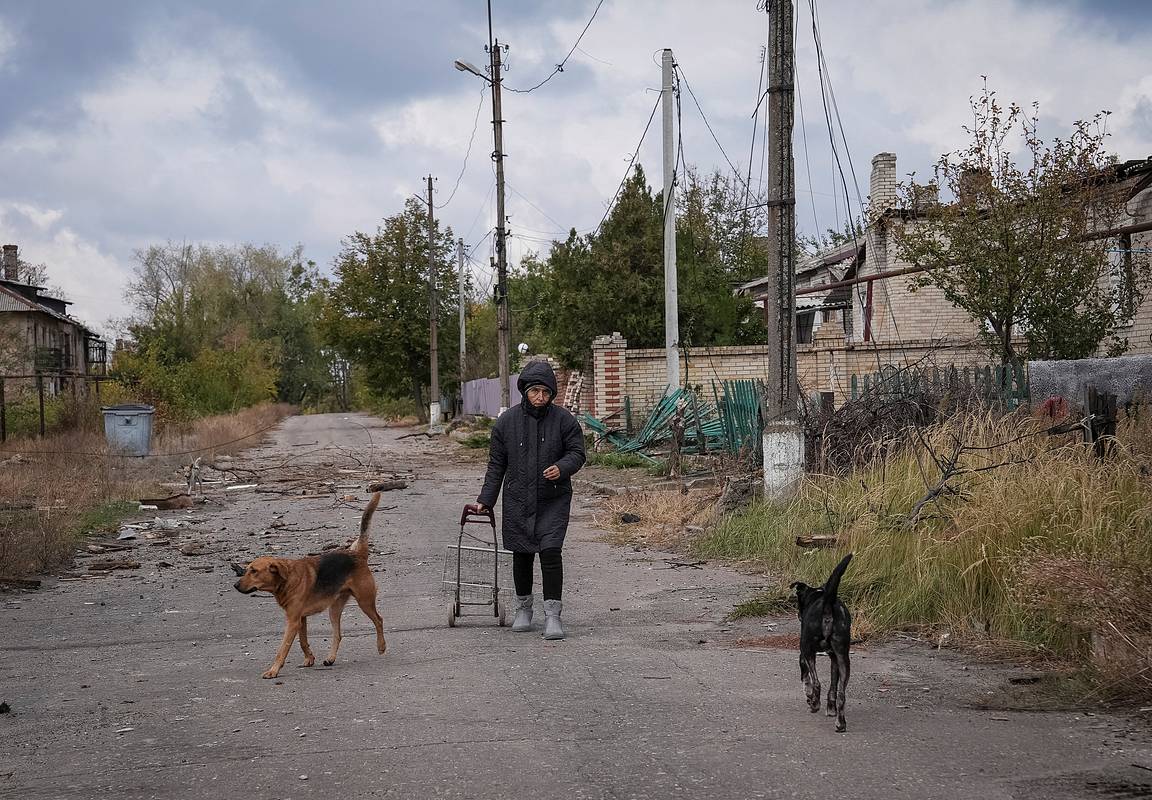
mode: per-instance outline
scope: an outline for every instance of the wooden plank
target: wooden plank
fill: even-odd
[[[798,535],[796,538],[796,546],[807,549],[826,548],[831,548],[836,546],[838,542],[838,537],[834,535]]]

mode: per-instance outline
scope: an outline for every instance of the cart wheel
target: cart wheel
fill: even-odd
[[[457,609],[455,602],[450,602],[449,609],[448,624],[450,628],[456,627]]]
[[[498,624],[502,627],[506,626],[506,609],[504,603],[497,601],[497,606]]]

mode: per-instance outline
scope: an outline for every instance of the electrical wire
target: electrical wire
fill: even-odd
[[[727,154],[711,126],[709,121],[691,87],[681,65],[678,63],[674,66],[680,74],[680,78],[683,82],[693,100],[696,107],[707,129],[722,155],[728,164],[737,180],[742,184],[744,183],[739,171]]]
[[[659,107],[662,98],[662,94],[656,100],[642,134],[629,162],[627,169],[605,211],[604,215],[592,233],[593,236],[597,235],[600,229],[606,220],[629,177],[632,173],[633,166],[635,163],[655,115],[656,111]]]
[[[527,89],[518,89],[509,87],[507,91],[526,94],[534,91],[550,81],[557,74],[564,71],[564,66],[575,51],[594,20],[605,0],[599,0],[590,18],[574,44],[562,61],[554,68],[552,72],[537,84]]]
[[[475,114],[474,125],[469,140],[465,156],[463,165],[458,176],[454,187],[448,199],[442,204],[434,207],[438,209],[444,209],[450,204],[460,186],[463,177],[466,171],[471,151],[476,134],[481,111],[483,107],[484,98],[487,88],[487,83],[481,87],[480,100]]]

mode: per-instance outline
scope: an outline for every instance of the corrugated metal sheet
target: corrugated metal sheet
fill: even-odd
[[[0,284],[0,312],[39,312],[63,322],[77,327],[86,332],[92,332],[89,328],[78,320],[55,311],[45,306],[30,301],[18,293]]]

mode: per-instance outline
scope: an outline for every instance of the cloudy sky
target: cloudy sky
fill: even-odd
[[[48,265],[50,280],[75,300],[74,314],[100,327],[126,311],[122,295],[136,249],[165,241],[302,245],[308,257],[327,268],[348,233],[373,228],[435,175],[438,212],[486,266],[494,217],[490,107],[480,79],[452,68],[454,58],[486,64],[487,20],[484,0],[114,0],[5,0],[0,15],[0,240],[20,245],[23,258]],[[817,7],[826,60],[861,191],[866,193],[870,157],[883,150],[897,152],[900,172],[928,173],[935,157],[961,143],[968,101],[985,75],[1002,98],[1040,102],[1045,134],[1062,134],[1072,120],[1110,109],[1111,148],[1124,160],[1152,155],[1152,60],[1146,55],[1152,20],[1145,0],[824,0]],[[535,92],[503,95],[511,262],[572,226],[583,232],[596,227],[627,166],[657,96],[660,48],[671,47],[729,159],[747,170],[766,19],[755,0],[606,0],[564,70]],[[539,82],[566,55],[597,6],[597,0],[493,0],[494,34],[509,46],[506,88],[525,88]],[[843,217],[819,95],[809,4],[798,0],[797,52],[803,119],[797,113],[797,215],[802,231],[833,226]],[[730,168],[686,93],[682,114],[684,159],[703,170]],[[639,155],[651,179],[660,175],[659,115]],[[762,160],[758,143],[751,173],[758,184]]]

